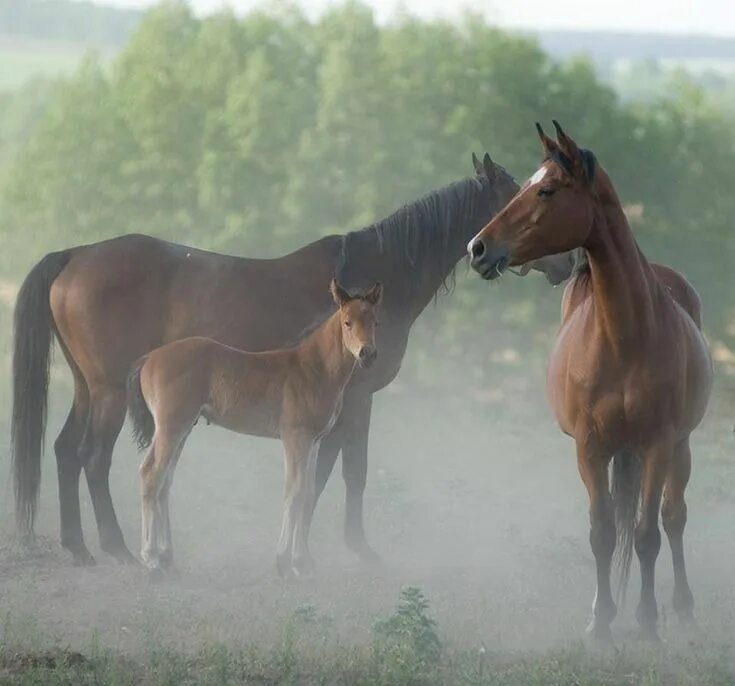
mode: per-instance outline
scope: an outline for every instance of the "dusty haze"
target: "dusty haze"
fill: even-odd
[[[444,642],[463,647],[548,649],[579,640],[588,620],[594,588],[594,561],[588,545],[587,496],[577,474],[572,441],[559,433],[545,404],[543,372],[539,364],[526,371],[523,365],[491,372],[498,381],[481,394],[467,394],[455,378],[430,393],[400,379],[375,397],[365,507],[368,537],[385,561],[380,567],[361,567],[342,545],[343,485],[338,464],[317,510],[310,541],[318,572],[314,578],[288,583],[277,578],[274,549],[280,525],[283,463],[280,442],[252,439],[200,424],[193,432],[179,463],[172,492],[172,524],[178,576],[152,586],[141,568],[119,567],[100,550],[86,486],[82,481],[83,521],[87,542],[99,565],[76,569],[58,543],[58,509],[55,461],[49,448],[44,459],[42,497],[37,529],[43,542],[37,558],[20,555],[9,546],[12,521],[11,487],[7,479],[1,509],[0,604],[15,634],[39,635],[83,648],[92,640],[116,650],[136,652],[153,640],[191,649],[211,641],[268,645],[282,630],[283,623],[300,605],[311,603],[341,641],[364,641],[374,621],[392,611],[402,585],[418,585],[428,596]],[[721,375],[705,422],[693,437],[694,471],[689,490],[689,522],[684,541],[702,636],[723,644],[735,642],[735,539],[731,533],[735,507],[731,378]],[[138,553],[140,520],[137,474],[138,460],[127,424],[115,450],[111,481],[117,512],[130,549]],[[662,636],[669,642],[680,637],[670,605],[673,573],[665,537],[656,573]],[[47,444],[51,447],[70,403],[67,372],[59,365],[53,379]],[[617,644],[633,638],[639,573],[635,561],[629,598],[613,626]],[[8,475],[7,424],[3,425],[2,472]],[[487,297],[503,297],[497,289]]]

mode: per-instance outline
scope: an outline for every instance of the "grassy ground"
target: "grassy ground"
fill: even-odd
[[[581,644],[543,654],[525,653],[494,653],[483,646],[471,651],[442,646],[440,634],[430,614],[428,603],[418,588],[403,589],[398,607],[390,616],[373,624],[369,643],[359,646],[342,643],[332,634],[330,622],[309,605],[298,607],[283,626],[278,640],[265,649],[257,645],[235,648],[213,642],[194,652],[177,651],[157,643],[154,635],[144,655],[123,656],[92,642],[83,653],[58,645],[42,648],[48,641],[21,639],[6,622],[0,654],[0,684],[107,684],[119,686],[138,684],[162,685],[209,684],[220,686],[228,684],[484,684],[502,686],[573,686],[730,686],[735,683],[735,666],[731,649],[706,647],[692,642],[686,647],[638,646],[631,650],[588,650]]]

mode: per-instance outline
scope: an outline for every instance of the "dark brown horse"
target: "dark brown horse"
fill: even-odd
[[[557,142],[547,137],[538,126],[546,160],[516,196],[468,245],[473,268],[488,280],[496,277],[507,267],[578,246],[584,247],[588,263],[566,288],[561,325],[551,357],[548,374],[548,397],[562,431],[575,438],[579,472],[589,494],[591,526],[590,540],[597,567],[597,588],[590,631],[596,639],[610,640],[610,624],[617,611],[610,588],[610,570],[617,539],[621,564],[621,586],[624,590],[634,546],[640,562],[642,585],[637,614],[643,638],[657,639],[657,607],[654,590],[655,563],[660,548],[659,513],[671,547],[675,578],[673,606],[683,620],[692,619],[693,600],[684,563],[683,534],[687,516],[684,494],[691,468],[689,437],[704,415],[712,383],[712,362],[700,328],[699,299],[691,286],[675,271],[649,263],[637,245],[611,181],[591,152],[579,148],[556,124]],[[612,494],[608,480],[608,467],[612,459]]]
[[[12,436],[17,525],[20,533],[31,533],[38,491],[47,396],[50,346],[55,335],[74,377],[74,398],[69,416],[55,443],[59,483],[61,540],[80,565],[94,562],[83,540],[79,500],[79,476],[85,470],[103,550],[123,561],[131,560],[114,512],[108,481],[113,447],[125,418],[125,383],[133,362],[159,345],[185,337],[206,336],[233,347],[253,351],[273,349],[297,341],[303,332],[334,310],[326,288],[335,273],[348,288],[363,288],[380,278],[387,290],[379,344],[385,352],[370,372],[355,374],[346,392],[342,413],[332,432],[322,441],[317,468],[317,495],[321,492],[341,450],[346,493],[345,536],[347,545],[364,560],[375,557],[364,536],[362,510],[367,467],[367,443],[373,393],[388,384],[399,371],[412,323],[451,276],[468,240],[518,190],[515,181],[486,155],[481,165],[473,156],[476,175],[431,193],[376,224],[348,234],[328,236],[279,259],[256,260],[211,253],[139,235],[130,235],[46,255],[31,271],[21,287],[16,305],[13,365],[14,389]],[[535,264],[554,284],[568,278],[572,262],[564,255]]]
[[[155,349],[135,365],[128,382],[128,405],[140,449],[151,446],[140,468],[142,509],[141,558],[155,573],[172,565],[173,551],[169,512],[169,496],[176,465],[189,434],[199,418],[239,433],[281,439],[284,447],[285,477],[283,522],[278,547],[277,566],[281,575],[299,575],[314,568],[308,548],[308,535],[313,508],[317,454],[320,441],[328,434],[340,413],[344,390],[356,367],[370,368],[378,354],[375,337],[378,306],[382,298],[382,286],[377,284],[364,294],[350,294],[333,280],[329,286],[338,310],[296,346],[279,350],[253,353],[235,349],[208,338],[196,337],[181,339]],[[216,460],[208,466],[216,471]]]

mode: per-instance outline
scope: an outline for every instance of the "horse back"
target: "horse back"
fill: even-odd
[[[205,336],[240,349],[263,350],[281,347],[297,339],[301,331],[332,309],[327,287],[339,255],[339,237],[324,239],[279,259],[257,260],[234,257],[198,250],[140,235],[128,235],[91,245],[75,248],[67,265],[52,286],[50,298],[56,331],[90,385],[123,386],[133,361],[160,345],[186,337]]]

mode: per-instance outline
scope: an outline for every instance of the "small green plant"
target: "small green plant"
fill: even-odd
[[[372,649],[377,672],[376,676],[379,683],[405,684],[422,682],[438,664],[441,657],[442,647],[436,628],[436,622],[428,616],[429,603],[421,590],[415,587],[406,587],[401,592],[399,604],[391,616],[374,624]]]

